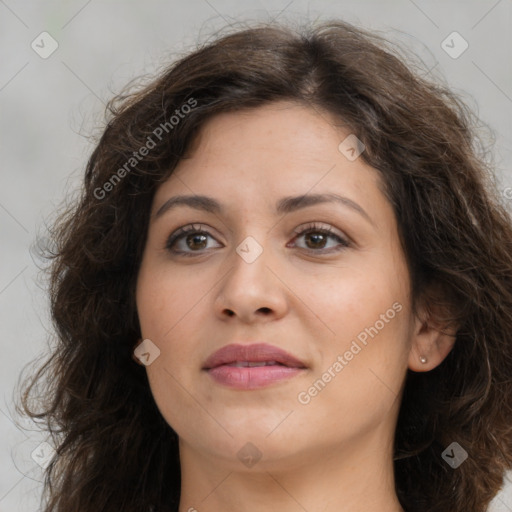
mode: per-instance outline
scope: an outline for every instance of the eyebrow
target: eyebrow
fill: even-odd
[[[320,194],[307,194],[299,196],[293,196],[285,197],[279,200],[276,205],[276,214],[287,214],[298,210],[304,208],[320,204],[331,203],[336,203],[350,208],[358,213],[375,227],[375,225],[371,218],[361,206],[349,198],[332,193],[324,193]],[[157,211],[154,215],[155,220],[170,210],[179,206],[186,206],[191,208],[216,214],[222,214],[225,210],[223,206],[215,199],[211,197],[203,195],[182,195],[169,198]]]

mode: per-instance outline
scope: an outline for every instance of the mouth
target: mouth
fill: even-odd
[[[247,390],[261,388],[295,376],[307,370],[307,366],[297,358],[277,347],[261,343],[249,345],[233,344],[225,346],[211,355],[206,361],[202,368],[218,383],[228,387]]]
[[[238,361],[234,362],[225,364],[225,366],[240,367],[251,367],[272,366],[287,366],[283,364],[276,361],[266,361],[262,362],[250,361]]]
[[[306,364],[291,354],[278,347],[264,343],[257,343],[248,345],[238,344],[230,344],[223,347],[210,355],[203,365],[203,369],[209,370],[224,365],[240,367],[271,366],[284,366],[292,368],[306,368]]]

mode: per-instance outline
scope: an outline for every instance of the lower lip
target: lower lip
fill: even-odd
[[[224,365],[207,370],[211,377],[219,383],[237,389],[255,389],[267,386],[280,381],[290,378],[305,370],[302,368],[295,368],[278,365],[274,365],[254,367],[239,367]]]

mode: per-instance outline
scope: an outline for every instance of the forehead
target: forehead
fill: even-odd
[[[309,191],[322,192],[330,191],[334,188],[341,192],[350,192],[365,195],[372,189],[376,194],[381,179],[379,173],[359,158],[351,162],[338,147],[349,136],[354,137],[343,123],[327,112],[286,101],[281,101],[256,108],[218,114],[205,122],[189,150],[187,156],[180,161],[169,180],[160,189],[160,194],[178,191],[184,192],[187,185],[195,190],[186,193],[202,193],[213,190],[237,196],[259,191],[265,195],[304,194]]]

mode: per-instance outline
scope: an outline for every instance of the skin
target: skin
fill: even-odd
[[[392,444],[407,369],[427,372],[441,363],[452,347],[454,339],[437,331],[435,319],[412,315],[409,273],[399,241],[396,220],[391,206],[379,188],[379,173],[360,158],[350,162],[337,148],[349,133],[327,113],[282,100],[256,109],[216,115],[204,125],[190,155],[181,160],[171,178],[156,190],[147,241],[138,278],[136,298],[143,339],[150,339],[161,352],[146,368],[152,393],[164,418],[179,436],[182,479],[180,511],[247,511],[402,512],[394,490]],[[217,383],[201,367],[208,356],[222,346],[234,343],[264,342],[276,345],[305,362],[307,369],[292,378],[255,390],[236,390]],[[319,204],[277,216],[273,207],[281,197],[326,192],[346,196],[363,208],[372,222],[353,209],[334,203]],[[205,194],[220,201],[226,212],[217,214],[180,206],[157,217],[155,213],[170,197],[185,194]],[[398,302],[401,308],[367,343],[338,373],[332,370],[333,363],[349,349],[353,341]],[[198,224],[210,234],[203,240],[187,234],[173,247],[193,254],[189,257],[173,253],[165,246],[169,235],[184,225]],[[334,236],[316,238],[295,232],[313,222],[324,228],[331,226],[335,234],[351,243],[344,248]],[[250,264],[235,250],[250,235],[264,251]],[[297,400],[331,367],[332,379],[306,404]],[[249,442],[256,446],[262,457],[250,468],[236,455]],[[420,354],[429,360],[423,365]]]

